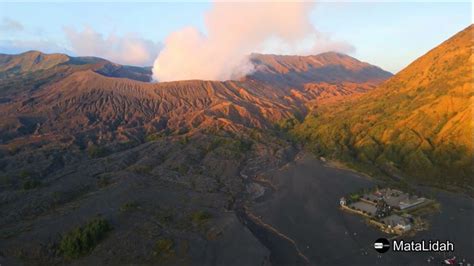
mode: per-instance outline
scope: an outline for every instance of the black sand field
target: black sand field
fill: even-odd
[[[441,213],[430,215],[431,228],[427,231],[420,232],[413,238],[418,239],[449,240],[455,243],[455,254],[403,253],[395,253],[391,251],[383,254],[377,253],[373,248],[373,243],[376,239],[388,236],[368,225],[361,217],[341,211],[338,207],[340,196],[364,187],[370,187],[375,185],[374,181],[350,171],[333,168],[325,165],[311,155],[303,154],[302,156],[278,171],[265,174],[278,188],[270,198],[254,205],[250,211],[286,238],[268,237],[268,229],[265,238],[261,239],[266,233],[254,233],[271,252],[270,261],[275,265],[305,264],[304,260],[295,257],[295,248],[288,248],[289,242],[294,241],[298,249],[307,259],[311,265],[388,265],[410,265],[439,264],[443,260],[454,255],[471,263],[474,262],[474,239],[473,224],[474,220],[473,199],[445,192],[436,192],[435,197],[441,204]],[[262,227],[252,231],[267,230]],[[435,259],[427,260],[433,255]]]

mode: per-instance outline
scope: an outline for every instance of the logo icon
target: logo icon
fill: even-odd
[[[384,253],[388,251],[390,248],[390,243],[387,239],[383,238],[378,238],[374,243],[374,247],[376,251],[380,253]]]

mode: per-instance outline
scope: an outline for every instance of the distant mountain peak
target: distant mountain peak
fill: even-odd
[[[37,51],[33,50],[18,55],[14,55],[0,54],[0,71],[6,71],[16,69],[23,71],[32,71],[50,68],[65,62],[69,61],[70,57],[64,54],[47,54]]]
[[[310,139],[311,145],[327,156],[334,156],[352,162],[358,162],[363,169],[372,164],[375,168],[395,177],[402,176],[411,177],[419,181],[446,187],[454,186],[467,188],[472,192],[473,163],[474,155],[472,112],[472,85],[474,81],[472,70],[474,59],[472,52],[474,45],[474,26],[470,25],[466,28],[420,57],[394,76],[373,90],[357,98],[335,104],[321,105],[314,112],[312,119],[307,119],[297,131],[301,136]]]
[[[254,64],[256,71],[249,77],[262,81],[268,82],[277,85],[281,83],[287,84],[296,82],[301,85],[311,82],[368,82],[377,84],[392,76],[392,74],[378,67],[358,60],[348,55],[335,52],[327,52],[322,54],[301,56],[293,55],[251,54],[251,62]]]
[[[15,55],[5,54],[0,54],[0,73],[4,75],[19,75],[31,73],[35,71],[50,71],[52,75],[61,73],[66,74],[71,72],[86,70],[91,70],[102,75],[112,77],[123,77],[141,81],[151,81],[151,69],[147,67],[137,67],[120,65],[98,57],[74,57],[59,53],[55,53],[49,54],[34,50]]]

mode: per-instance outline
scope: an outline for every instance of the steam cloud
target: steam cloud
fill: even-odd
[[[111,60],[117,63],[135,65],[151,65],[156,57],[161,47],[162,44],[147,40],[133,34],[129,34],[122,36],[111,34],[105,37],[88,26],[81,31],[77,31],[71,28],[64,28],[64,31],[71,45],[72,51],[78,55],[103,57]]]
[[[4,17],[0,22],[0,31],[22,31],[24,30],[24,26],[19,22],[15,20],[8,18]]]
[[[253,52],[262,50],[268,41],[277,40],[287,46],[294,46],[312,36],[316,39],[322,35],[317,32],[311,23],[309,18],[313,3],[301,2],[273,2],[255,3],[243,2],[239,3],[215,2],[212,7],[205,15],[206,34],[201,33],[195,28],[189,27],[173,33],[165,40],[165,46],[154,63],[153,72],[154,79],[160,81],[169,81],[191,79],[225,80],[238,78],[253,71],[253,66],[249,60],[249,55]],[[325,37],[323,48],[327,50],[328,46],[331,46],[329,38]],[[351,49],[350,45],[338,44],[336,49]],[[312,49],[321,50],[321,46],[313,45]]]

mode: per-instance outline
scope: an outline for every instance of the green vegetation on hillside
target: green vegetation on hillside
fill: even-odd
[[[63,255],[69,258],[77,258],[91,251],[105,236],[112,228],[106,220],[101,218],[96,219],[92,220],[82,227],[78,227],[72,230],[62,237],[59,247],[60,250]]]
[[[208,152],[216,150],[220,155],[226,158],[237,158],[242,156],[251,150],[253,143],[252,141],[245,138],[240,138],[236,137],[236,138],[225,137],[215,136],[212,142],[207,145],[206,149]]]
[[[320,106],[299,125],[291,130],[291,134],[304,143],[315,153],[340,160],[357,169],[375,175],[389,176],[395,179],[404,179],[447,188],[463,188],[469,191],[473,191],[474,171],[472,162],[474,161],[472,112],[472,85],[474,81],[471,73],[473,40],[470,27],[420,58],[377,89],[359,98],[340,103]]]

